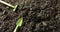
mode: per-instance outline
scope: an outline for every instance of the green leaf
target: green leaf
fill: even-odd
[[[16,32],[19,26],[21,26],[23,22],[23,18],[22,17],[19,19],[18,20],[16,23],[16,27],[13,32]]]
[[[16,26],[21,26],[23,22],[23,18],[21,16],[20,20],[19,18],[16,24]]]

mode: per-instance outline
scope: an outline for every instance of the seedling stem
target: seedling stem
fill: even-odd
[[[12,32],[16,32],[18,28],[18,26],[16,26],[15,30]]]

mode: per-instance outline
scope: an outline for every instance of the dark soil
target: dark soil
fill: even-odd
[[[7,6],[1,3],[0,4],[0,32],[13,32],[16,26],[16,24],[15,24],[18,19],[19,19],[22,15],[24,19],[23,24],[21,27],[19,27],[17,31],[20,32],[60,32],[60,0],[24,0],[26,1],[20,0],[2,0],[9,3],[13,5],[19,4],[17,5],[19,5],[18,9],[14,12],[13,10],[12,12],[13,8]]]

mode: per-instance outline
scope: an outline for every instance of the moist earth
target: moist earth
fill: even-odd
[[[16,26],[16,23],[19,18],[23,16],[24,21],[23,22],[22,26],[18,28],[17,32],[60,32],[60,0],[1,0],[4,1],[13,5],[19,5],[16,11],[14,13],[13,8],[10,7],[1,3],[0,4],[0,32],[13,32]]]

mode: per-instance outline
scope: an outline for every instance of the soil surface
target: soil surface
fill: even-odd
[[[60,32],[60,0],[1,0],[4,1],[13,5],[17,5],[16,4],[20,6],[18,8],[14,13],[13,8],[10,7],[1,3],[0,4],[0,32],[13,32],[16,26],[16,24],[15,24],[18,19],[19,19],[22,15],[24,19],[23,24],[21,27],[19,27],[17,31],[20,32]]]

